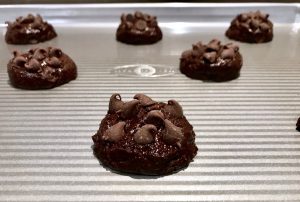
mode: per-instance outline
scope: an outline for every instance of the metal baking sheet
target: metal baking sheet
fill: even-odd
[[[0,6],[0,90],[0,202],[15,202],[46,202],[121,201],[173,201],[212,201],[216,202],[259,201],[277,202],[282,201],[300,201],[300,134],[295,129],[295,124],[300,113],[300,43],[299,4],[170,4],[114,4],[92,5],[5,5]],[[141,92],[161,101],[176,99],[183,105],[184,113],[193,125],[197,135],[196,140],[199,150],[198,154],[188,168],[172,175],[160,177],[135,176],[115,174],[102,167],[93,155],[91,147],[92,143],[91,136],[96,132],[99,123],[106,113],[110,94],[119,92],[125,100],[132,98],[135,93]],[[274,39],[271,43],[261,44],[252,44],[238,43],[245,61],[239,79],[230,82],[218,83],[191,80],[178,72],[179,57],[182,51],[190,48],[192,43],[199,41],[207,42],[213,38],[218,38],[224,42],[229,42],[224,33],[234,15],[243,11],[258,10],[270,13],[270,18],[274,23]],[[79,76],[76,80],[55,89],[34,91],[15,89],[9,85],[6,65],[11,56],[10,52],[15,49],[25,50],[37,46],[43,47],[52,45],[61,48],[74,59],[78,66]],[[121,13],[140,10],[157,15],[164,34],[163,40],[157,44],[144,46],[131,46],[116,42],[115,33]],[[55,26],[58,34],[57,38],[48,42],[30,46],[7,45],[4,41],[5,26],[4,22],[29,12],[38,13]],[[141,76],[128,75],[128,71],[118,72],[114,67],[139,65],[157,68],[166,68],[170,71],[175,71],[162,76],[152,76],[148,74]]]

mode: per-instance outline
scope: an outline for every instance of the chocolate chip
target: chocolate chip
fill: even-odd
[[[230,48],[233,49],[236,53],[239,49],[239,46],[233,43],[229,43],[225,45],[224,44],[224,49],[228,49]]]
[[[40,69],[41,65],[40,64],[38,60],[37,62],[37,60],[33,58],[34,59],[32,59],[27,63],[25,64],[25,68],[31,72],[36,72]]]
[[[165,129],[163,133],[163,140],[168,144],[175,144],[180,147],[181,147],[181,141],[183,140],[184,136],[181,128],[176,126],[170,121],[166,119],[164,122],[165,122]]]
[[[115,94],[112,95],[110,99],[109,106],[109,111],[114,112],[116,112],[122,109],[124,104],[124,103],[121,99],[121,98],[120,94],[115,93]]]
[[[163,126],[164,120],[164,114],[159,110],[153,110],[149,112],[148,113],[146,116],[144,121],[145,123],[154,125],[158,128],[162,126]]]
[[[191,50],[187,50],[183,52],[181,56],[181,59],[186,59],[191,56],[193,51]]]
[[[25,57],[20,55],[20,56],[15,57],[13,61],[17,66],[23,67],[24,65],[27,61]]]
[[[164,110],[167,114],[168,113],[173,116],[178,118],[183,116],[183,112],[182,108],[178,102],[174,100],[169,100],[167,105],[165,105]]]
[[[143,13],[139,11],[136,11],[134,14],[135,17],[139,19],[143,18]]]
[[[131,29],[133,27],[133,23],[131,22],[126,22],[125,24],[126,28]]]
[[[135,24],[136,29],[137,29],[141,31],[145,30],[147,27],[147,23],[143,20],[138,20]]]
[[[247,23],[241,23],[240,26],[245,28],[248,29],[250,28],[249,24]]]
[[[155,104],[156,102],[154,101],[149,97],[143,94],[137,94],[134,96],[134,100],[135,99],[139,100],[141,105],[144,106],[149,106]]]
[[[134,20],[134,16],[131,14],[127,14],[126,19],[126,21],[133,22]]]
[[[235,53],[234,49],[230,48],[228,49],[224,49],[221,54],[221,58],[224,59],[232,59],[234,57]]]
[[[262,31],[266,31],[270,29],[270,28],[269,24],[265,23],[261,23],[259,26]]]
[[[20,55],[22,54],[18,51],[17,50],[13,51],[14,58],[15,57]]]
[[[61,61],[56,57],[52,57],[48,59],[47,58],[46,63],[50,66],[55,68],[59,68],[61,65]]]
[[[55,48],[50,48],[49,55],[51,57],[57,57],[58,58],[62,56],[62,52],[61,49]]]
[[[207,52],[203,54],[203,58],[207,61],[206,62],[210,63],[214,63],[216,61],[217,57],[217,53],[215,52]]]
[[[253,19],[250,23],[251,28],[253,29],[257,29],[259,27],[260,23],[259,21],[254,19],[254,21]]]
[[[239,16],[239,20],[243,22],[247,21],[248,17],[247,14],[240,14]]]
[[[125,133],[124,130],[125,122],[118,122],[118,123],[112,126],[105,131],[102,137],[102,139],[108,141],[113,142],[117,142],[123,137]]]
[[[141,103],[137,100],[131,100],[133,101],[126,102],[122,107],[122,108],[119,113],[120,113],[120,116],[124,119],[130,118],[136,115],[137,115],[139,108],[139,104]]]
[[[207,51],[218,51],[220,48],[220,41],[216,39],[214,39],[208,43],[207,46]]]
[[[135,142],[137,142],[139,144],[149,144],[155,141],[153,137],[155,132],[156,133],[157,132],[157,128],[153,125],[149,124],[147,124],[145,125],[138,129],[139,130],[135,133],[133,138]]]
[[[38,60],[43,60],[46,56],[47,51],[44,49],[38,49],[40,48],[36,49],[33,55],[33,59],[34,58]]]
[[[20,22],[20,23],[24,24],[28,24],[34,22],[35,17],[31,14],[28,15],[28,16],[21,19]]]
[[[123,13],[120,18],[122,22],[125,22],[126,20],[126,14]]]
[[[148,22],[152,21],[153,19],[153,17],[148,14],[144,14],[144,18],[143,19]]]

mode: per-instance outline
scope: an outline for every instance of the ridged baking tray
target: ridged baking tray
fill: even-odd
[[[91,5],[12,5],[0,6],[0,28],[2,33],[0,42],[0,202],[15,202],[42,202],[141,201],[212,201],[216,202],[259,201],[277,202],[282,201],[300,201],[300,133],[295,130],[295,124],[300,113],[300,43],[299,4],[184,4],[113,4]],[[116,174],[102,167],[93,155],[91,137],[96,131],[101,120],[107,112],[109,97],[116,92],[120,93],[124,100],[130,99],[137,93],[144,93],[156,100],[164,101],[175,99],[181,103],[185,114],[195,128],[198,154],[188,168],[172,175],[160,177],[137,176]],[[180,54],[197,41],[207,42],[213,38],[217,38],[224,42],[229,42],[224,33],[232,18],[240,12],[259,10],[270,13],[270,18],[274,23],[274,38],[272,42],[264,44],[252,44],[238,43],[244,59],[244,64],[239,79],[229,82],[217,83],[192,80],[179,73],[178,68]],[[78,66],[79,75],[76,80],[51,90],[30,91],[16,89],[9,85],[6,65],[11,56],[10,52],[15,49],[25,50],[37,46],[41,47],[52,46],[60,47],[75,60]],[[157,44],[144,46],[132,46],[119,43],[115,40],[115,33],[121,13],[140,10],[157,16],[164,35],[163,40]],[[5,22],[30,12],[38,13],[55,26],[58,35],[56,39],[33,46],[8,45],[4,42]],[[137,75],[135,67],[141,67],[142,76]],[[114,69],[127,64],[128,69]]]

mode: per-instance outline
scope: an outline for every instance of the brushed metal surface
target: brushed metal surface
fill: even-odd
[[[0,6],[0,29],[2,33],[0,39],[0,201],[18,202],[57,201],[69,202],[98,201],[226,201],[266,201],[270,202],[289,201],[300,201],[300,135],[295,129],[295,124],[300,113],[300,58],[299,13],[298,4],[220,4],[216,5],[212,4],[114,4],[116,5],[58,5]],[[176,99],[182,104],[185,114],[192,124],[197,135],[196,140],[199,150],[198,155],[188,168],[175,174],[158,178],[142,176],[120,175],[103,168],[92,154],[92,142],[91,137],[96,131],[101,120],[106,113],[110,94],[119,92],[126,101],[141,92],[161,101]],[[32,47],[57,46],[72,57],[78,66],[78,78],[70,83],[51,90],[32,91],[15,89],[9,85],[6,65],[11,56],[10,52],[15,49],[25,50],[33,46],[7,45],[4,41],[5,26],[3,22],[30,12],[39,12],[54,25],[59,36],[55,39]],[[192,43],[199,41],[207,42],[214,37],[224,42],[230,41],[223,35],[230,21],[236,14],[244,11],[258,9],[269,12],[274,23],[274,41],[266,44],[252,44],[238,43],[245,62],[239,78],[230,82],[214,83],[191,80],[178,72],[179,58],[182,51],[190,48]],[[164,34],[163,40],[157,44],[146,46],[131,46],[116,42],[115,33],[121,12],[133,11],[138,9],[157,15]],[[119,76],[111,72],[114,67],[135,64],[151,64],[172,67],[176,73],[162,77],[133,77]]]

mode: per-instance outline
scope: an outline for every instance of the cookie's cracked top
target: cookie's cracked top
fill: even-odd
[[[7,43],[12,44],[33,44],[49,40],[56,37],[57,35],[52,25],[44,21],[40,15],[38,14],[35,16],[31,14],[29,14],[25,17],[19,17],[13,22],[6,22],[7,26],[7,31],[5,35],[5,39]]]
[[[226,36],[232,39],[239,41],[251,43],[262,43],[271,41],[273,38],[273,26],[272,22],[268,19],[269,17],[270,16],[259,11],[255,11],[257,12],[252,12],[244,13],[237,15],[232,21],[230,26],[226,32]]]
[[[157,175],[171,173],[181,168],[186,167],[196,154],[197,148],[194,141],[195,137],[192,126],[188,122],[184,116],[181,106],[174,100],[169,100],[167,104],[165,103],[153,101],[151,98],[143,94],[134,95],[134,99],[128,102],[122,102],[120,94],[113,94],[110,100],[108,113],[102,121],[97,134],[93,136],[95,154],[101,161],[105,165],[113,169],[131,173]]]
[[[9,61],[8,66],[8,72],[10,80],[13,86],[18,88],[29,89],[43,89],[52,88],[65,83],[69,82],[77,77],[77,69],[75,64],[71,58],[64,53],[60,49],[52,47],[46,48],[37,48],[31,49],[27,52],[23,53],[16,51],[13,52],[14,57]]]

